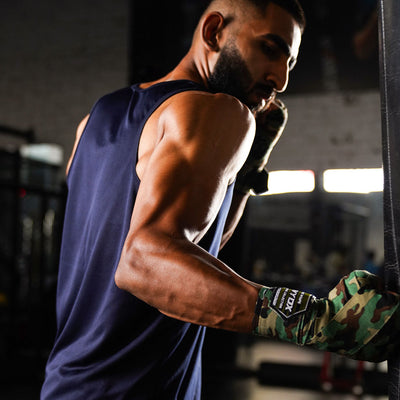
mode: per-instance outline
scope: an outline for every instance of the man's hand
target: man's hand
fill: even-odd
[[[265,168],[269,157],[272,150],[282,134],[287,122],[288,116],[287,110],[284,104],[279,100],[276,99],[270,103],[266,109],[255,113],[256,125],[256,132],[253,144],[249,153],[247,160],[238,174],[235,186],[236,190],[244,194],[251,192],[255,194],[262,194],[268,190],[268,174]]]
[[[375,362],[383,361],[399,351],[400,339],[400,311],[399,307],[400,297],[397,293],[385,291],[381,280],[376,276],[365,271],[354,271],[342,279],[329,294],[328,298],[317,299],[310,294],[286,288],[261,288],[254,321],[254,334],[314,347],[320,350],[335,352],[350,358]]]
[[[249,154],[248,160],[246,162],[252,167],[254,167],[260,170],[264,169],[267,163],[270,153],[280,138],[286,126],[288,118],[288,112],[286,107],[283,102],[275,98],[264,111],[259,112],[255,115],[256,121],[256,133],[254,142]]]

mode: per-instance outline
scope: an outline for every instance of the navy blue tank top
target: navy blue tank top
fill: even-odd
[[[144,124],[157,107],[169,97],[182,91],[206,89],[194,82],[184,80],[160,83],[143,90],[135,85],[104,96],[94,106],[74,157],[68,176],[68,193],[59,270],[57,296],[57,336],[46,367],[46,376],[41,395],[41,400],[66,400],[179,399],[200,399],[201,379],[201,352],[205,331],[203,327],[169,318],[132,295],[117,288],[114,282],[114,275],[129,227],[133,207],[140,182],[135,170],[139,141]],[[232,195],[232,185],[228,190],[219,214],[212,228],[213,236],[207,240],[207,249],[213,256],[217,254]]]

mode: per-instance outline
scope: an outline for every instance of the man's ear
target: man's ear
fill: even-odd
[[[225,25],[225,21],[223,16],[218,12],[212,12],[205,16],[202,26],[202,39],[204,43],[205,43],[209,50],[215,51],[219,51],[220,47],[220,43],[221,33]]]

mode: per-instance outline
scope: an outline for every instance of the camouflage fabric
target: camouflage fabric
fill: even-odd
[[[254,321],[254,334],[314,347],[321,350],[335,352],[351,358],[376,362],[385,360],[400,347],[400,324],[399,295],[384,290],[381,280],[376,276],[365,271],[356,270],[343,278],[329,294],[328,298],[318,299],[308,293],[286,288],[261,288]]]

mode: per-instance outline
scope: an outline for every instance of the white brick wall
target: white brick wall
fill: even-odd
[[[22,129],[34,128],[39,142],[54,142],[63,146],[66,158],[71,151],[76,127],[82,117],[89,112],[93,102],[102,94],[126,85],[128,73],[127,67],[128,13],[128,0],[110,1],[104,0],[80,1],[76,0],[60,1],[43,0],[35,2],[27,0],[19,0],[0,5],[0,123]],[[0,135],[0,146],[8,145],[17,142],[8,136]]]
[[[282,97],[289,110],[289,120],[285,131],[280,141],[271,155],[269,166],[269,170],[286,169],[311,169],[317,171],[322,171],[329,168],[351,168],[382,167],[381,145],[380,92],[370,92],[334,93],[303,95],[287,95]]]
[[[19,0],[0,7],[0,123],[24,129],[31,127],[36,130],[39,141],[60,143],[69,155],[76,125],[100,95],[123,86],[127,83],[128,70],[128,0],[112,2],[105,0],[80,1],[76,0],[57,2],[46,0],[39,1]],[[288,107],[290,117],[286,131],[270,159],[270,169],[310,169],[319,170],[342,167],[376,167],[381,165],[380,144],[380,113],[379,92],[361,92],[357,93],[332,93],[301,96],[297,95],[282,96]],[[11,142],[11,138],[0,135],[0,145]]]

